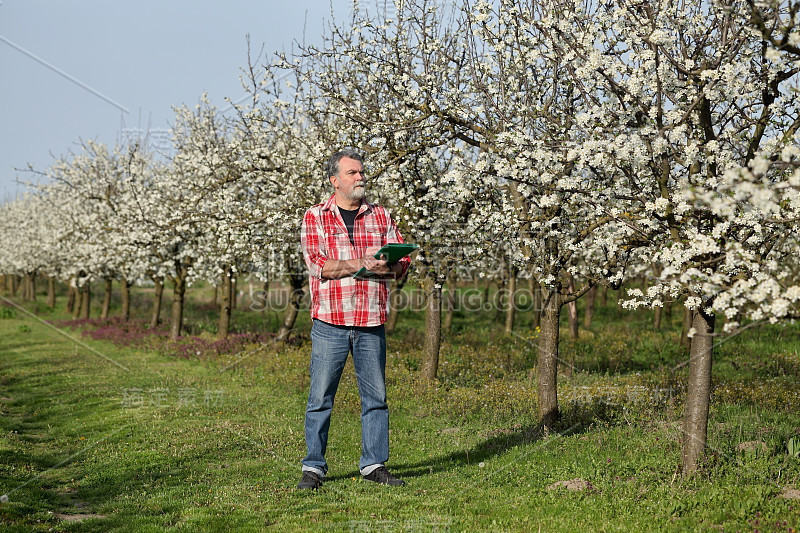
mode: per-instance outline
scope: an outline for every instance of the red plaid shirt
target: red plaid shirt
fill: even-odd
[[[310,289],[312,297],[311,316],[330,324],[352,326],[376,326],[384,323],[388,315],[390,278],[376,278],[356,279],[350,276],[338,279],[322,279],[322,269],[328,259],[345,260],[364,257],[368,248],[380,247],[388,243],[402,243],[403,239],[388,211],[382,207],[363,200],[354,222],[353,235],[354,245],[350,242],[347,230],[333,195],[326,202],[312,207],[305,213],[302,226],[301,240],[304,257],[310,274]],[[403,275],[409,267],[410,259],[405,257],[399,261],[403,264]]]

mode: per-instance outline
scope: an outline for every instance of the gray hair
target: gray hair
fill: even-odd
[[[363,165],[363,159],[360,153],[351,148],[345,148],[332,154],[327,161],[325,167],[325,179],[327,180],[332,176],[338,176],[340,170],[339,165],[341,159],[346,158],[354,159]]]

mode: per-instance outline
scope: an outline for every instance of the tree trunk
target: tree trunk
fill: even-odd
[[[655,331],[661,330],[664,303],[662,299],[662,307],[654,307],[654,321],[653,326]],[[657,282],[661,275],[663,271],[663,266],[657,263],[653,265],[653,273],[655,281]],[[642,292],[647,293],[643,286]],[[663,298],[666,299],[666,296]]]
[[[303,286],[306,277],[299,273],[293,273],[289,275],[291,291],[288,308],[284,316],[284,320],[276,338],[276,342],[282,343],[287,341],[296,321],[302,301],[304,295]]]
[[[389,313],[385,327],[385,334],[390,334],[395,330],[403,297],[402,293],[402,289],[405,283],[405,278],[396,281],[398,282],[392,287],[390,297],[390,306]]]
[[[439,354],[441,339],[441,321],[442,299],[441,286],[437,286],[437,281],[434,275],[428,274],[423,281],[423,287],[426,297],[426,321],[425,338],[422,371],[422,379],[430,381],[436,379],[439,361]]]
[[[672,324],[672,320],[673,302],[665,299],[664,304],[664,319],[667,323],[667,327],[670,328]]]
[[[443,335],[448,336],[451,334],[452,329],[452,325],[455,307],[455,300],[456,280],[455,271],[451,271],[447,278],[447,291],[443,294],[444,298],[443,302],[445,311],[442,327]]]
[[[516,297],[517,269],[512,266],[509,269],[509,278],[507,286],[507,294],[508,292],[505,321],[505,333],[510,335],[513,331],[515,319],[516,305]]]
[[[561,298],[559,289],[548,289],[544,301],[544,307],[541,314],[541,330],[539,340],[539,347],[537,371],[537,391],[540,421],[545,426],[551,429],[559,417],[557,394],[557,378],[559,327],[559,321],[561,305]]]
[[[213,305],[216,306],[218,305],[218,286],[216,285],[214,285],[213,298]]]
[[[48,280],[47,304],[51,309],[55,309],[56,302],[55,287],[55,278],[49,275]]]
[[[585,295],[586,306],[585,311],[583,324],[585,329],[590,329],[594,312],[596,296],[598,291],[597,290],[597,285],[594,285]]]
[[[154,280],[155,284],[153,308],[150,324],[150,328],[156,328],[160,322],[160,315],[162,303],[163,290],[164,286],[162,277],[155,277]]]
[[[66,307],[66,312],[69,314],[73,314],[76,301],[76,290],[70,282],[68,287],[68,291]]]
[[[176,276],[172,279],[173,285],[173,293],[169,339],[177,340],[181,335],[186,285],[186,275],[187,271],[186,267],[181,266],[176,273]]]
[[[90,318],[91,287],[88,279],[82,289],[81,306],[81,318],[86,319]]]
[[[386,325],[385,327],[387,335],[391,334],[397,326],[397,317],[400,313],[400,306],[403,289],[398,286],[396,287],[392,287],[389,303],[389,315],[386,319]]]
[[[110,277],[105,277],[105,283],[104,296],[100,318],[104,320],[108,319],[111,300],[112,295],[113,279]]]
[[[232,288],[231,271],[229,267],[224,267],[220,280],[220,285],[222,297],[218,327],[217,339],[223,339],[228,337],[231,318],[232,298]]]
[[[688,308],[684,306],[683,320],[680,341],[680,345],[685,348],[689,349],[691,345],[691,340],[688,336],[688,332],[692,326],[694,312]]]
[[[442,322],[442,334],[445,338],[450,335],[452,331],[452,325],[455,307],[455,299],[452,291],[449,287],[446,292],[443,293],[443,304],[444,314]]]
[[[262,288],[262,296],[259,302],[259,306],[254,306],[253,309],[259,309],[261,314],[264,315],[266,310],[268,306],[269,288],[269,281],[264,281]]]
[[[36,298],[35,293],[35,275],[31,273],[24,275],[23,284],[23,299],[26,301],[35,301]]]
[[[76,320],[80,317],[83,303],[82,292],[82,288],[75,287],[75,298],[73,314],[73,319]]]
[[[603,284],[601,287],[600,292],[600,305],[604,308],[607,304],[608,290],[608,285]]]
[[[577,304],[577,300],[573,300],[567,303],[570,331],[573,339],[579,339],[579,334]],[[575,284],[573,275],[567,272],[567,289],[569,294],[573,294],[575,291]]]
[[[11,291],[12,297],[16,298],[19,287],[19,278],[17,275],[13,275],[12,277],[11,275]]]
[[[503,308],[502,296],[506,291],[508,282],[504,273],[495,280],[497,287],[493,300],[494,306],[494,321],[500,323],[504,318],[506,309]]]
[[[715,324],[715,318],[706,314],[701,308],[694,315],[692,325],[696,331],[691,341],[689,369],[686,404],[683,426],[682,463],[683,475],[690,476],[696,472],[706,444],[709,407],[710,401],[713,345],[713,335]]]
[[[123,276],[120,281],[121,291],[121,317],[123,322],[127,322],[130,317],[130,288],[132,284],[129,282],[127,278]]]
[[[231,275],[231,305],[232,309],[236,309],[238,302],[238,276],[234,275]]]
[[[533,301],[533,327],[538,329],[541,325],[541,318],[543,310],[542,307],[543,303],[542,298],[542,290],[537,280],[532,276],[530,284]]]

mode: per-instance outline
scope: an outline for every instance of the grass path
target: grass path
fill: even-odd
[[[231,367],[234,358],[192,361],[79,337],[80,344],[22,313],[0,320],[0,492],[8,498],[0,506],[0,520],[8,531],[540,531],[725,531],[748,530],[789,531],[800,522],[797,501],[779,497],[785,486],[798,488],[800,460],[786,456],[785,441],[800,425],[798,414],[733,403],[716,404],[712,417],[709,462],[702,477],[684,482],[676,474],[679,450],[678,416],[634,402],[609,414],[584,407],[570,411],[557,431],[543,436],[533,417],[517,409],[479,409],[474,406],[525,386],[492,380],[475,385],[419,386],[405,365],[409,350],[390,343],[389,394],[392,413],[392,471],[407,480],[406,488],[392,489],[361,481],[357,471],[360,441],[359,409],[352,367],[347,369],[334,413],[329,445],[330,479],[318,493],[296,491],[300,460],[304,454],[303,419],[308,346],[262,351]],[[565,394],[628,377],[584,374],[564,377]],[[737,444],[744,441],[763,441],[767,449],[738,453]],[[447,348],[451,363],[468,349]],[[571,480],[577,491],[552,485]]]

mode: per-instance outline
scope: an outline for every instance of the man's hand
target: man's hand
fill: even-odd
[[[322,270],[322,277],[325,279],[337,279],[355,274],[359,270],[363,267],[377,275],[396,278],[402,271],[402,265],[399,263],[388,264],[383,255],[381,259],[377,259],[373,256],[379,251],[379,248],[369,248],[363,258],[344,260],[338,260],[328,259],[325,263]]]
[[[361,259],[363,267],[377,275],[396,278],[401,274],[403,267],[399,262],[397,262],[390,264],[386,261],[386,256],[382,254],[380,258],[376,259],[374,256],[379,250],[379,248],[372,248],[367,250],[367,254]]]
[[[377,259],[373,256],[379,251],[379,248],[368,248],[366,255],[361,260],[361,266],[374,273],[383,276],[394,274],[390,266],[385,259],[385,255],[381,255],[381,259]]]

